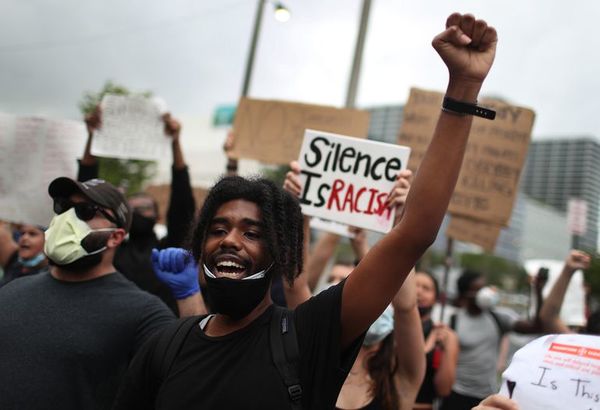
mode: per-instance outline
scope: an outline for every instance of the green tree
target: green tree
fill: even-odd
[[[122,187],[128,195],[142,190],[147,182],[155,176],[157,169],[157,165],[155,161],[135,160],[99,157],[99,177],[110,182],[116,186]],[[78,105],[81,112],[84,116],[92,112],[106,94],[125,95],[133,95],[126,87],[116,84],[111,81],[107,81],[99,92],[86,92]],[[148,97],[153,94],[148,91],[139,94]]]

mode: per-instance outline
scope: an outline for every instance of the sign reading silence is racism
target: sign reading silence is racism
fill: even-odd
[[[497,111],[496,119],[492,121],[475,117],[473,123],[460,175],[449,208],[452,218],[448,234],[458,240],[471,241],[492,251],[501,227],[508,225],[518,188],[519,177],[525,161],[531,137],[535,114],[532,110],[508,104],[495,99],[482,99],[479,104]],[[408,168],[416,172],[431,139],[440,111],[443,98],[443,93],[422,90],[413,88],[404,110],[404,117],[398,140],[399,144],[410,146],[413,150]],[[484,238],[480,229],[482,223],[491,224],[495,229],[488,229]]]
[[[303,189],[300,199],[301,206],[304,214],[384,233],[389,231],[393,224],[394,212],[385,206],[386,200],[393,187],[399,172],[407,167],[411,148],[359,139],[313,130],[306,130],[302,144],[299,159]]]
[[[296,159],[301,145],[305,129],[315,129],[362,138],[366,138],[368,134],[369,120],[369,112],[353,109],[341,109],[333,107],[278,101],[242,98],[237,108],[234,124],[235,141],[230,155],[234,158],[254,159],[266,163],[287,165],[291,161]]]

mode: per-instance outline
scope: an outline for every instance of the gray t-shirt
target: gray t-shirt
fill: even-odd
[[[456,379],[452,390],[457,393],[468,396],[482,398],[497,392],[497,380],[496,369],[499,352],[500,340],[503,334],[510,331],[516,319],[505,312],[499,311],[494,312],[500,324],[500,328],[490,312],[486,311],[476,316],[471,316],[463,309],[457,309],[456,314],[456,332],[459,338],[460,352],[456,372]]]
[[[79,282],[65,282],[53,278],[49,272],[17,279],[0,288],[0,409],[25,409],[30,410],[56,408],[63,410],[109,409],[129,362],[139,347],[155,332],[175,320],[169,308],[156,297],[143,291],[118,273],[109,274],[95,279]]]

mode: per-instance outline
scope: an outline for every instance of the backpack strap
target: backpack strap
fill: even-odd
[[[502,324],[498,315],[493,309],[489,309],[488,311],[492,317],[497,327],[497,329],[499,333],[500,338],[500,340],[505,333],[506,333],[503,328]]]
[[[302,389],[298,373],[299,351],[296,334],[293,312],[287,309],[274,305],[274,311],[271,319],[270,328],[270,339],[272,359],[280,374],[283,380],[288,392],[293,410],[298,410],[302,409],[301,401],[302,397]]]
[[[457,326],[457,314],[456,312],[452,314],[450,318],[450,328],[456,332]]]
[[[192,316],[179,319],[164,330],[160,335],[151,359],[151,365],[152,373],[155,377],[159,385],[166,379],[173,364],[184,342],[192,328],[195,326],[203,316]]]

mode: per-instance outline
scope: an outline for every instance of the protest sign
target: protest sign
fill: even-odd
[[[409,148],[391,144],[359,139],[313,130],[306,130],[299,157],[303,187],[300,199],[303,213],[349,225],[384,233],[388,232],[393,225],[394,213],[384,204],[400,171],[406,168],[410,152]]]
[[[350,231],[348,225],[343,224],[323,219],[317,217],[313,217],[310,221],[310,228],[317,229],[323,231],[350,238],[354,238],[355,234]]]
[[[534,114],[532,110],[507,104],[498,100],[482,99],[479,104],[493,109],[497,112],[496,119],[492,121],[475,117],[473,123],[463,165],[448,211],[454,215],[459,215],[498,225],[506,226],[510,218],[517,190],[520,175],[526,156],[530,141],[534,118]],[[399,144],[410,146],[413,152],[408,167],[414,171],[418,168],[431,139],[439,115],[443,97],[442,93],[427,91],[413,88],[404,110],[404,117],[398,140]]]
[[[515,353],[510,365],[503,374],[500,394],[511,397],[522,410],[600,410],[600,337],[590,335],[562,334],[560,335],[547,335],[534,340]]]
[[[241,98],[234,120],[235,143],[231,155],[235,158],[245,158],[258,160],[266,163],[287,165],[291,161],[297,159],[305,129],[315,129],[362,138],[366,138],[368,134],[369,118],[369,112],[352,109],[340,109],[332,107],[288,102]]]
[[[0,113],[0,219],[6,221],[47,226],[53,215],[52,201],[48,194],[48,185],[55,177],[64,176],[75,178],[77,171],[76,158],[82,154],[86,140],[86,131],[83,123],[74,121],[46,119],[35,117],[23,117]]]
[[[485,250],[489,252],[493,252],[495,248],[497,240],[500,234],[501,226],[482,222],[474,219],[462,217],[457,215],[452,215],[446,233],[447,236],[456,240],[472,243],[482,247]]]
[[[148,186],[144,191],[151,196],[157,201],[159,209],[159,221],[166,224],[167,219],[166,216],[168,210],[171,191],[171,185],[167,184],[163,184],[159,185],[154,185]],[[208,189],[197,187],[193,187],[192,189],[196,204],[196,208],[199,209],[202,205],[208,193]]]
[[[569,283],[560,312],[560,317],[562,321],[568,325],[577,326],[582,326],[586,324],[585,311],[585,302],[584,279],[582,271],[577,271],[572,277]],[[558,278],[564,266],[565,261],[555,260],[531,259],[524,262],[525,268],[529,276],[535,277],[541,268],[548,268],[548,279],[543,289],[542,294],[545,299],[549,294],[551,290]],[[532,308],[531,314],[535,313]]]
[[[586,234],[587,230],[587,219],[588,210],[587,201],[575,198],[571,198],[568,202],[567,207],[567,223],[569,232],[573,235],[577,235],[582,236]]]
[[[141,96],[128,96],[106,95],[101,102],[102,116],[101,127],[95,132],[91,148],[91,154],[98,156],[125,159],[157,160],[163,157],[165,152],[169,152],[172,139],[165,134],[162,116],[166,110],[163,102],[159,99],[151,99]]]

